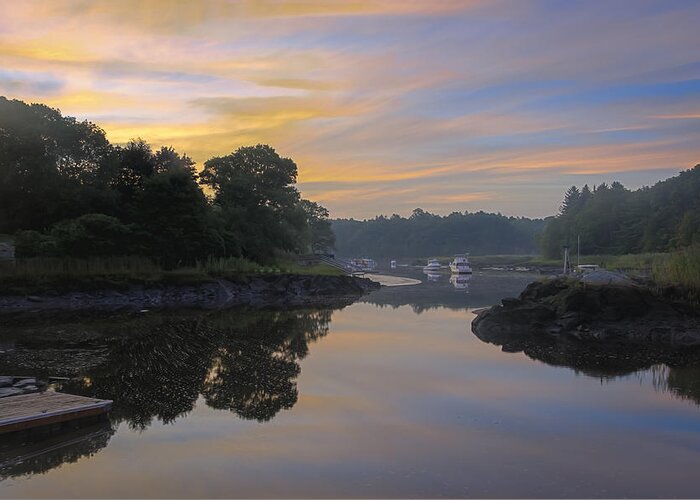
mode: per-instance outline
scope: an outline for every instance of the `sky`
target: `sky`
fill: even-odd
[[[156,147],[171,146],[201,163],[246,145],[266,143],[298,164],[301,195],[329,207],[332,217],[366,218],[381,214],[409,214],[416,206],[435,213],[482,210],[534,217],[555,214],[567,186],[619,181],[631,188],[654,183],[700,162],[700,2],[667,0],[204,0],[196,2],[153,0],[0,0],[0,95],[59,108],[64,114],[100,124],[114,144],[141,137]]]

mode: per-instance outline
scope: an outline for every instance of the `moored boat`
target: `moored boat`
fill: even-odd
[[[360,259],[352,259],[349,263],[353,266],[358,270],[364,272],[373,272],[377,266],[376,262],[372,259],[368,258],[362,258]]]
[[[439,272],[441,268],[441,266],[440,262],[436,259],[429,259],[427,265],[423,267],[423,270],[429,272]]]
[[[468,260],[468,254],[457,254],[454,258],[450,265],[451,272],[454,274],[472,274],[472,269]]]

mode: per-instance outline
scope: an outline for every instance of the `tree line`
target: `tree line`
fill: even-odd
[[[475,213],[455,212],[446,216],[436,215],[418,208],[407,218],[395,214],[390,217],[379,216],[369,220],[337,219],[332,221],[332,228],[336,236],[337,254],[344,256],[363,256],[392,258],[445,256],[467,252],[476,255],[503,254],[532,254],[538,252],[536,237],[544,228],[545,220],[511,217],[480,211]]]
[[[560,257],[562,246],[567,245],[574,249],[580,237],[580,250],[582,254],[625,254],[647,252],[664,252],[700,243],[700,164],[683,172],[676,176],[659,182],[653,186],[631,191],[618,182],[608,185],[604,183],[591,188],[587,185],[580,188],[573,186],[566,192],[558,215],[549,222],[540,240],[542,253],[549,258]]]
[[[93,123],[62,115],[60,111],[41,104],[28,104],[0,96],[0,233],[14,234],[18,257],[45,256],[93,257],[121,255],[140,255],[150,257],[167,267],[175,267],[214,257],[242,257],[260,262],[270,262],[278,252],[297,252],[321,251],[333,247],[334,241],[326,208],[302,198],[296,187],[297,167],[293,160],[282,157],[269,145],[242,147],[228,155],[208,159],[198,174],[193,159],[167,146],[154,151],[143,139],[135,139],[123,146],[110,144],[103,130]]]

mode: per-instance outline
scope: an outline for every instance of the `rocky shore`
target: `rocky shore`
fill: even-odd
[[[32,377],[24,377],[0,376],[0,398],[8,397],[18,395],[34,393],[44,390],[47,384],[44,382]]]
[[[236,280],[219,279],[192,285],[173,285],[153,286],[133,285],[125,288],[66,293],[48,293],[40,295],[18,296],[0,296],[0,315],[4,314],[40,311],[125,310],[188,308],[195,309],[213,309],[237,306],[301,306],[306,305],[319,307],[332,306],[340,299],[360,296],[381,286],[368,279],[348,276],[296,275],[265,275],[242,277]]]
[[[611,280],[607,283],[595,283],[569,278],[555,278],[532,283],[516,298],[504,298],[501,304],[481,311],[472,323],[472,330],[482,340],[505,346],[512,345],[523,339],[543,338],[580,341],[607,345],[618,344],[682,347],[700,346],[700,310],[691,304],[677,299],[678,293],[669,293],[627,280]]]

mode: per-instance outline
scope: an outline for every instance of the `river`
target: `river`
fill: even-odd
[[[474,275],[469,282],[450,282],[448,274],[412,287],[385,288],[338,310],[249,311],[245,310],[136,314],[40,321],[25,326],[0,326],[0,373],[70,377],[56,389],[115,400],[110,420],[29,445],[3,443],[0,447],[0,496],[7,497],[696,497],[700,495],[700,366],[665,366],[649,358],[639,363],[624,353],[594,354],[574,346],[530,346],[512,353],[478,339],[469,328],[475,310],[517,294],[535,275],[496,272]]]

